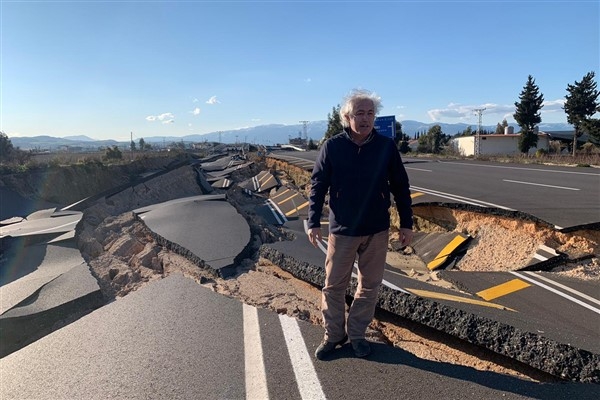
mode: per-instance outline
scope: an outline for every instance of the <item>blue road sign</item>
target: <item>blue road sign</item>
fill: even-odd
[[[396,123],[395,116],[381,116],[376,118],[374,122],[374,126],[378,133],[384,136],[391,137],[389,138],[395,139],[396,135]]]

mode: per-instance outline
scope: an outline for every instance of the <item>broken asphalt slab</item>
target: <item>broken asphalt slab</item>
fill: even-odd
[[[1,398],[86,399],[137,398],[176,398],[189,399],[212,398],[244,398],[245,390],[243,385],[232,385],[230,379],[232,375],[243,380],[243,369],[235,356],[229,360],[223,357],[223,347],[235,348],[244,345],[239,336],[242,331],[241,302],[215,293],[180,275],[171,275],[92,312],[69,325],[2,359],[1,364],[2,373]],[[206,364],[207,360],[223,360],[218,369]],[[231,325],[231,318],[223,318],[224,315],[237,316],[238,325]],[[243,354],[243,347],[237,350]]]
[[[197,196],[164,203],[160,205],[151,207],[150,211],[144,212],[141,217],[146,225],[155,235],[158,243],[165,246],[202,266],[212,269],[220,276],[227,276],[234,272],[236,262],[241,260],[246,254],[250,245],[251,233],[248,223],[229,202],[225,201],[223,197],[207,195],[209,196]]]
[[[11,259],[15,261],[11,264],[4,257],[2,262],[3,280],[0,291],[2,307],[0,318],[0,335],[2,339],[0,349],[0,358],[11,353],[52,331],[55,324],[68,318],[72,315],[81,315],[102,306],[104,302],[99,286],[77,248],[70,243],[63,246],[58,244],[28,246],[21,249],[21,255]],[[29,266],[29,272],[22,277],[23,272],[19,268]]]
[[[503,311],[492,309],[484,313],[476,307],[467,304],[436,301],[382,286],[379,294],[378,307],[392,313],[457,337],[471,343],[512,358],[563,379],[591,383],[600,383],[600,353],[586,350],[570,344],[548,338],[541,334],[527,331],[503,322],[499,317]],[[293,258],[298,254],[297,245],[282,242],[270,244],[263,244],[259,251],[260,255],[295,276],[318,287],[322,287],[325,280],[325,274],[323,266],[324,256],[315,251],[312,260]],[[356,279],[352,277],[352,283],[346,294],[351,296],[356,288]],[[432,285],[430,291],[440,290]]]

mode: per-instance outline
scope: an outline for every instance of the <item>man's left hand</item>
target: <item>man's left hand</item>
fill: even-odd
[[[413,233],[412,229],[405,228],[401,228],[400,231],[402,247],[407,246],[412,242],[413,235]]]

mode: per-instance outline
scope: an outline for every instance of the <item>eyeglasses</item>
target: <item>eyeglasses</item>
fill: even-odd
[[[363,119],[361,118],[374,119],[375,117],[375,113],[371,111],[365,113],[365,112],[360,111],[350,116],[354,119]]]

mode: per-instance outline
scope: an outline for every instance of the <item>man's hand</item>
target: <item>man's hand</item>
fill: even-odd
[[[308,238],[311,243],[314,247],[317,247],[317,243],[321,241],[322,239],[321,227],[316,227],[314,228],[310,228],[308,231]]]
[[[401,228],[400,230],[401,242],[403,247],[406,246],[410,245],[411,242],[413,237],[413,231],[410,229],[405,228]]]

